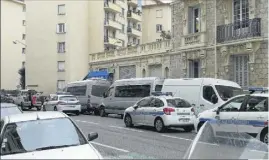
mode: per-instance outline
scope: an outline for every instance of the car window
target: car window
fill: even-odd
[[[110,88],[109,88],[107,92],[107,96],[110,97],[113,95],[113,91],[114,87]]]
[[[62,96],[58,98],[60,99],[58,100],[67,101],[77,101],[77,98],[73,96]]]
[[[102,97],[104,92],[108,90],[107,89],[110,87],[106,86],[94,85],[92,86],[91,95],[98,97]]]
[[[220,111],[223,112],[238,112],[240,110],[241,106],[245,99],[245,96],[241,97],[238,97],[233,99],[221,107]]]
[[[49,149],[52,147],[59,147],[65,145],[69,146],[76,145],[81,145],[88,144],[87,140],[83,136],[82,134],[69,118],[61,118],[57,119],[50,119],[33,121],[29,121],[14,123],[7,124],[2,133],[3,140],[1,146],[1,155],[8,155],[16,153],[24,153],[29,152]]]
[[[249,98],[246,104],[246,110],[244,111],[251,112],[261,112],[268,111],[268,98],[264,97],[260,97],[256,96],[258,97],[253,97]]]
[[[191,104],[185,100],[179,98],[175,98],[173,99],[167,99],[168,106],[179,108],[190,108],[191,106]]]
[[[58,96],[53,96],[52,98],[51,96],[51,101],[57,101],[58,100]]]
[[[211,102],[212,102],[212,97],[215,93],[216,96],[216,94],[212,86],[204,86],[203,89],[203,98],[208,101]]]
[[[141,101],[136,104],[140,107],[149,107],[150,105],[151,100],[152,102],[152,98],[150,97],[148,97],[141,100]]]
[[[155,98],[151,101],[150,106],[151,107],[163,107],[164,105],[163,101],[162,100],[158,98]]]

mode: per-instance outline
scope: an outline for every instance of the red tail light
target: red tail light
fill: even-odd
[[[59,100],[58,105],[62,105],[67,104],[65,102],[61,101],[60,102]]]
[[[175,112],[175,109],[173,108],[164,108],[163,111],[166,115],[171,115],[171,112]]]

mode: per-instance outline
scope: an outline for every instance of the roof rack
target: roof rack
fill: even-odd
[[[173,96],[173,93],[171,92],[159,92],[158,91],[150,93],[154,96]]]
[[[249,89],[248,89],[251,95],[252,94],[255,92],[260,91],[262,93],[268,92],[268,87],[249,87]]]

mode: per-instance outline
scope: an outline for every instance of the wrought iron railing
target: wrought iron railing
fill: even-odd
[[[246,38],[255,37],[261,36],[261,18],[255,18],[253,19],[246,20],[244,21],[240,21],[233,23],[225,25],[217,26],[217,43],[221,43],[234,40],[242,39]]]
[[[130,27],[127,28],[127,33],[132,33],[132,28]]]

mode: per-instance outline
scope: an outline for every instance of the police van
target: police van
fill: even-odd
[[[131,127],[135,125],[140,125],[156,127],[155,128],[157,132],[161,132],[165,131],[168,127],[176,127],[183,128],[187,133],[193,130],[194,121],[196,117],[194,110],[190,103],[180,97],[173,97],[171,92],[166,93],[160,92],[155,92],[150,96],[146,97],[140,100],[132,106],[126,109],[124,115],[124,122],[127,127]]]
[[[214,133],[216,137],[220,137],[227,138],[222,136],[231,135],[228,133],[247,133],[263,142],[268,144],[268,99],[269,97],[268,92],[268,88],[252,87],[249,89],[252,94],[245,94],[236,96],[232,98],[223,104],[212,109],[203,112],[199,114],[195,122],[195,131],[198,132],[199,130],[206,121],[212,122],[216,122],[220,124],[213,128],[214,129]],[[252,92],[257,91],[261,93]]]

